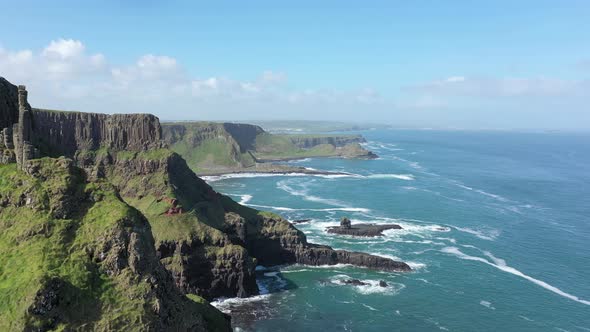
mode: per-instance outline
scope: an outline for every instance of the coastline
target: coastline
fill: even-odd
[[[349,175],[351,173],[320,170],[312,169],[300,166],[294,166],[271,164],[267,164],[269,167],[257,167],[263,164],[257,164],[257,166],[246,168],[222,169],[211,171],[199,172],[195,172],[199,177],[228,175],[233,174],[274,174],[281,175],[294,174],[317,175]]]

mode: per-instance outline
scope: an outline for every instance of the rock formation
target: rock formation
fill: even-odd
[[[402,229],[402,227],[396,224],[381,224],[359,223],[352,225],[350,220],[344,216],[340,221],[340,226],[330,227],[327,228],[327,232],[330,233],[344,235],[359,236],[370,237],[381,236],[383,235],[383,231],[391,229]]]
[[[340,223],[340,228],[345,229],[350,229],[351,227],[351,220],[346,217],[342,217]]]

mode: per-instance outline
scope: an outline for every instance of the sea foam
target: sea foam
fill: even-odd
[[[446,247],[440,250],[443,253],[451,254],[461,259],[481,262],[496,268],[502,271],[509,273],[527,280],[552,292],[569,299],[583,304],[590,305],[590,301],[584,300],[574,295],[565,292],[560,289],[545,282],[527,275],[516,269],[507,265],[505,261],[494,256],[491,253],[487,252],[486,256],[493,260],[491,262],[486,259],[481,257],[471,256],[464,253],[457,247]]]

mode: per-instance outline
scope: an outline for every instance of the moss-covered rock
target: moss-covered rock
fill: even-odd
[[[28,162],[24,171],[18,170],[15,164],[0,166],[0,330],[138,330],[204,330],[215,327],[219,330],[229,330],[229,321],[220,313],[211,314],[213,308],[203,309],[203,305],[187,299],[175,286],[172,278],[157,258],[150,226],[146,219],[139,211],[122,201],[113,186],[105,181],[86,182],[81,169],[73,165],[73,160],[44,158]]]

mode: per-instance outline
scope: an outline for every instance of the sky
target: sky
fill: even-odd
[[[590,130],[590,1],[324,1],[60,1],[0,1],[0,21],[4,27],[0,36],[0,75],[15,84],[26,84],[33,107],[107,113],[154,113],[162,120],[329,120],[385,123],[400,127],[461,129],[529,129]]]

